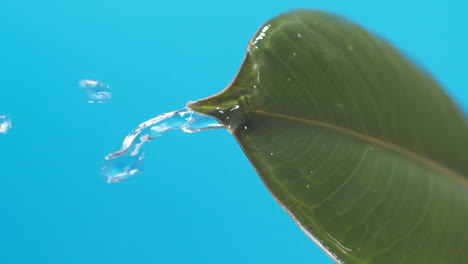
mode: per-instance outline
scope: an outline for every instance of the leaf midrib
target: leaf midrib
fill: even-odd
[[[353,137],[398,153],[402,156],[410,159],[434,170],[443,175],[446,175],[457,182],[461,184],[464,188],[468,188],[468,181],[463,176],[463,175],[433,160],[407,149],[401,147],[390,142],[384,141],[384,140],[360,133],[350,129],[337,126],[326,122],[306,119],[304,118],[287,115],[271,112],[259,110],[249,110],[249,112],[292,121],[296,121],[336,131]]]

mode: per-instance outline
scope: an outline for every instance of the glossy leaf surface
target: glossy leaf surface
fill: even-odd
[[[277,200],[307,234],[338,263],[468,263],[468,125],[462,113],[430,76],[410,62],[390,45],[356,25],[336,16],[316,11],[295,11],[270,20],[260,28],[251,41],[244,63],[232,84],[220,94],[194,103],[189,106],[196,111],[216,117],[229,127],[267,187]]]

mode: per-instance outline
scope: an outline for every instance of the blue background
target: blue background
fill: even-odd
[[[231,135],[225,130],[212,130],[189,135],[178,132],[170,133],[148,144],[144,174],[122,183],[106,184],[99,176],[100,161],[109,152],[118,150],[125,135],[138,124],[158,114],[180,109],[188,102],[217,93],[230,83],[243,59],[248,41],[259,26],[271,17],[295,8],[317,8],[342,14],[389,40],[435,76],[465,109],[468,104],[468,17],[468,2],[460,0],[434,1],[351,1],[339,0],[317,1],[266,1],[238,0],[234,1],[74,0],[1,0],[0,8],[0,114],[10,114],[13,121],[13,129],[6,135],[0,134],[0,263],[237,263],[333,263],[299,229],[268,193]],[[107,104],[88,104],[77,85],[80,79],[99,79],[111,86],[113,97]]]

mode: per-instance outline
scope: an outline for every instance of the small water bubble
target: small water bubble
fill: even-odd
[[[306,185],[306,188],[309,189],[309,185]]]
[[[81,81],[80,80],[79,85],[81,89],[84,93],[87,98],[89,104],[90,103],[103,103],[109,100],[111,97],[110,87],[104,83],[99,81],[86,79]]]
[[[5,134],[12,128],[12,123],[11,118],[7,115],[0,115],[0,133]]]
[[[270,155],[273,156],[275,154],[271,152]]]
[[[143,164],[144,153],[143,148],[144,143],[161,136],[168,131],[179,129],[187,133],[192,133],[209,129],[223,128],[224,126],[215,119],[211,117],[199,114],[188,108],[185,108],[180,110],[163,114],[142,123],[127,136],[124,140],[120,151],[112,153],[106,156],[101,170],[101,174],[107,183],[119,182],[125,180],[130,177],[140,174]]]
[[[300,38],[302,37],[302,34],[301,33],[297,33],[297,37]]]

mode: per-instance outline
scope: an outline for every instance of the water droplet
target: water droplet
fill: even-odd
[[[244,128],[246,131],[248,127],[246,126],[244,126]]]
[[[293,52],[292,55],[295,56],[296,56],[296,52]]]
[[[240,105],[236,105],[229,110],[231,112],[235,110],[239,109]]]
[[[224,126],[215,119],[211,117],[199,114],[188,108],[163,114],[142,123],[125,138],[122,145],[121,150],[107,155],[101,168],[101,174],[108,183],[123,181],[132,176],[140,174],[143,164],[144,153],[143,148],[144,143],[153,139],[161,136],[168,131],[179,129],[187,133],[192,133],[209,129],[221,128]]]
[[[301,33],[297,33],[297,37],[300,38],[302,37],[302,34]]]
[[[88,103],[103,103],[110,99],[111,97],[110,87],[104,83],[103,82],[92,80],[86,79],[81,81],[80,80],[79,85],[81,89],[84,93],[88,101]]]
[[[273,154],[275,153],[270,153],[271,156],[275,155]]]
[[[306,188],[309,189],[309,185],[306,185]]]
[[[0,133],[5,134],[12,128],[12,124],[11,119],[8,115],[0,115]]]
[[[256,44],[266,36],[266,32],[270,29],[271,25],[266,25],[261,31],[258,35],[249,46],[256,46]]]

